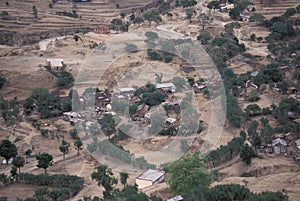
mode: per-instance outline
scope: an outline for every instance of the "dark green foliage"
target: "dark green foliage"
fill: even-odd
[[[70,134],[73,139],[78,139],[78,137],[79,139],[78,134],[76,129],[74,129],[70,131]]]
[[[199,40],[202,42],[200,43],[205,45],[209,43],[209,42],[212,38],[213,37],[209,34],[211,33],[206,30],[201,30],[198,36],[197,35],[197,40]]]
[[[236,8],[230,9],[229,14],[230,17],[235,20],[238,18],[241,12],[239,8],[238,7],[234,7]]]
[[[226,113],[226,117],[230,124],[235,127],[239,128],[241,125],[241,115],[242,113],[238,105],[237,99],[233,96],[231,95],[227,95],[227,102]]]
[[[212,8],[216,9],[220,9],[220,2],[215,0],[212,1],[206,6],[210,9],[214,9]]]
[[[136,17],[133,21],[134,24],[142,24],[140,23],[144,22],[144,19],[140,17]]]
[[[129,176],[127,172],[120,172],[120,180],[121,182],[124,186],[125,187],[127,183],[127,180]]]
[[[35,5],[33,5],[32,10],[33,10],[34,18],[38,18],[38,11]]]
[[[163,93],[159,92],[145,92],[142,97],[141,102],[146,104],[150,106],[158,105],[163,102],[165,101],[166,97],[167,96]]]
[[[194,188],[200,185],[207,186],[209,186],[212,180],[212,176],[203,166],[203,165],[200,160],[196,155],[186,155],[174,163],[169,167],[167,169],[168,172],[170,177],[169,181],[169,185],[172,192],[179,194],[187,193],[191,192]]]
[[[108,136],[109,139],[111,137],[109,136],[116,132],[116,126],[115,121],[112,115],[110,114],[104,114],[103,118],[102,119],[98,119],[98,123],[101,125],[101,129],[106,136]]]
[[[65,158],[65,156],[69,151],[69,146],[67,145],[63,145],[63,143],[60,147],[59,145],[59,149],[63,154],[63,158]]]
[[[1,156],[5,158],[7,164],[8,164],[8,160],[13,157],[17,156],[18,153],[16,145],[15,145],[8,140],[2,140],[0,144],[0,156]]]
[[[0,89],[4,86],[7,81],[6,78],[2,75],[0,75]]]
[[[65,16],[74,18],[78,18],[79,17],[75,10],[72,10],[72,12],[64,11],[60,11],[56,12],[56,15]]]
[[[148,49],[147,51],[147,55],[152,59],[155,60],[159,60],[159,61],[163,60],[163,57],[156,51],[152,49]]]
[[[144,19],[148,21],[150,26],[151,24],[152,20],[153,21],[157,23],[162,22],[162,21],[161,17],[160,17],[158,12],[154,10],[152,10],[148,12],[143,15]]]
[[[39,168],[43,168],[45,170],[45,174],[47,174],[47,168],[53,164],[53,156],[48,153],[43,153],[36,155],[36,158],[38,161],[37,167]]]
[[[71,107],[71,99],[69,98],[62,99],[58,96],[51,94],[50,94],[48,90],[43,88],[37,88],[33,90],[32,90],[31,94],[25,101],[24,106],[26,106],[26,112],[29,113],[34,109],[33,104],[35,103],[41,116],[41,118],[46,118],[59,116],[62,112],[69,111],[70,111]]]
[[[193,77],[188,77],[188,83],[189,83],[191,87],[193,87],[195,83],[195,81]]]
[[[73,83],[74,79],[71,73],[64,71],[61,72],[57,74],[58,79],[56,83],[57,86],[61,87],[65,87],[69,86]]]
[[[258,75],[255,77],[254,78],[254,83],[259,86],[264,83],[268,83],[272,82],[275,83],[283,80],[283,75],[279,72],[277,68],[279,66],[276,64],[268,64],[270,65],[263,66],[259,71]]]
[[[42,175],[37,175],[26,173],[20,173],[18,176],[18,182],[22,184],[28,184],[42,186],[59,187],[59,188],[67,190],[68,192],[60,195],[68,194],[71,197],[75,195],[82,189],[84,182],[83,178],[77,176],[69,175],[58,174],[50,175],[40,174]],[[35,196],[38,197],[45,195],[48,189],[46,187],[42,187],[35,192]]]
[[[25,161],[24,157],[20,156],[16,156],[15,158],[14,156],[12,163],[15,167],[19,169],[19,173],[22,171],[20,170],[22,166],[23,168]]]
[[[111,197],[111,192],[113,189],[113,188],[117,183],[117,179],[114,177],[111,169],[104,165],[102,165],[95,168],[96,171],[91,174],[91,177],[92,179],[97,181],[98,182],[98,186],[103,186],[105,190],[103,193],[104,198],[106,199],[110,199]]]
[[[184,7],[183,8],[191,7],[197,4],[197,1],[193,0],[180,0],[180,5]]]
[[[79,152],[81,148],[83,145],[83,144],[81,140],[77,140],[74,142],[74,146],[75,146],[77,150],[77,154],[79,155]]]
[[[255,152],[252,147],[251,147],[247,144],[245,144],[245,145],[241,147],[240,156],[241,159],[248,165],[250,165],[252,160],[252,158],[257,156]]]
[[[215,150],[212,150],[206,157],[210,166],[214,167],[218,166],[223,163],[230,160],[234,157],[240,153],[240,149],[243,145],[245,140],[245,136],[240,136],[242,137],[236,137],[234,138],[224,146],[221,146]]]

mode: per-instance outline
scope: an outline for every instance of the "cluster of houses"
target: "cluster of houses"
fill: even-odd
[[[289,133],[278,135],[277,138],[276,138],[272,140],[272,144],[269,144],[265,146],[262,146],[265,152],[270,153],[283,154],[286,156],[291,155],[296,162],[300,162],[300,140],[295,133],[290,133],[289,131]]]

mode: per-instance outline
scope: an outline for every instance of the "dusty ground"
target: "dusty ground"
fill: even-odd
[[[42,46],[46,47],[44,51],[38,48],[38,44],[21,48],[17,47],[0,46],[0,60],[1,64],[0,73],[8,79],[8,83],[0,92],[5,98],[12,98],[16,96],[21,100],[27,97],[32,89],[39,87],[44,87],[52,91],[56,90],[55,83],[56,79],[38,64],[44,65],[47,58],[63,58],[67,66],[67,71],[72,72],[75,77],[86,63],[86,59],[93,51],[81,43],[76,44],[70,35],[63,39],[55,41],[42,41]],[[224,179],[216,184],[225,183],[237,183],[244,184],[244,180],[248,180],[248,187],[254,191],[273,190],[275,191],[285,189],[292,201],[300,200],[298,193],[299,185],[299,166],[294,165],[292,161],[281,156],[273,156],[254,160],[251,167],[247,167],[237,158],[218,169]],[[79,156],[72,145],[69,152],[64,160],[58,148],[61,142],[56,139],[46,139],[28,123],[22,122],[16,129],[15,134],[21,140],[15,143],[21,148],[25,143],[35,146],[34,153],[48,152],[54,155],[54,165],[48,169],[49,174],[61,173],[78,175],[85,178],[85,185],[78,195],[71,200],[77,200],[85,195],[102,195],[102,189],[98,187],[96,182],[91,180],[90,176],[94,169],[99,163],[90,156],[86,150],[82,150]],[[155,82],[155,73],[163,73],[163,81],[168,81],[175,76],[180,76],[184,74],[178,73],[179,65],[174,63],[167,64],[158,62],[147,61],[145,53],[129,54],[120,58],[107,71],[108,75],[100,78],[98,74],[91,76],[91,83],[96,86],[100,83],[101,87],[143,85],[148,81]],[[149,154],[150,158],[153,150],[159,150],[167,146],[170,139],[166,137],[157,137],[145,142],[134,139],[121,142],[125,149],[137,154]],[[192,151],[201,149],[205,139],[215,148],[226,143],[239,134],[240,130],[231,128],[226,123],[223,129],[218,131],[221,135],[207,139],[208,127],[196,138],[192,146]],[[266,50],[266,43],[250,42],[247,38],[252,33],[264,37],[269,33],[264,29],[251,27],[246,25],[237,33],[239,38],[245,43],[248,52],[263,57],[269,54]],[[194,39],[200,28],[195,20],[191,26],[181,17],[185,12],[181,9],[177,9],[172,22],[164,18],[164,23],[171,24],[161,28],[180,32],[182,34],[191,34]],[[211,100],[200,95],[196,97],[199,102],[200,119],[208,125],[221,126],[223,116],[213,113]],[[14,196],[30,196],[36,188],[35,186],[19,185],[14,185],[0,189],[0,195],[5,193],[11,195],[16,187],[19,194]],[[115,35],[105,35],[91,33],[80,36],[88,46],[92,40],[98,44],[108,39]],[[230,19],[216,13],[216,19],[212,25],[214,34],[218,35],[223,29],[224,22],[228,22]],[[262,107],[268,106],[278,99],[278,95],[265,93],[260,95],[260,100],[256,103]],[[158,186],[145,190],[146,194],[156,193],[165,197],[171,197],[165,183]],[[33,158],[22,168],[22,172],[43,173],[43,170],[36,168],[36,162]],[[243,73],[252,69],[248,64],[235,62],[232,69],[237,73]],[[246,171],[258,171],[259,177],[243,178],[239,176]],[[56,123],[63,124],[63,130],[69,131],[73,128],[66,122],[60,121]],[[12,134],[9,130],[1,131],[1,140]],[[11,166],[1,165],[0,171],[8,173]],[[131,174],[128,182],[133,185],[136,174]],[[73,144],[69,134],[63,134],[67,141]],[[245,108],[250,103],[242,102],[241,107]],[[88,8],[81,8],[80,12],[85,13]],[[60,6],[71,8],[70,4]],[[148,28],[147,23],[141,29]],[[118,15],[117,12],[110,15]],[[108,79],[112,82],[107,83]]]

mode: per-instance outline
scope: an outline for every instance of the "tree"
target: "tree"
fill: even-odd
[[[116,128],[115,121],[112,115],[110,114],[104,114],[103,118],[98,120],[99,124],[101,124],[101,129],[106,136],[108,136],[109,139],[111,137],[109,136],[116,132]]]
[[[5,77],[1,75],[0,76],[0,89],[4,86],[7,81]]]
[[[110,199],[111,197],[111,192],[113,189],[113,188],[117,183],[117,179],[114,177],[111,169],[104,165],[99,165],[101,166],[96,167],[96,172],[91,173],[91,177],[92,179],[97,181],[98,182],[98,186],[103,186],[105,190],[103,193],[104,198],[106,198]]]
[[[127,183],[127,180],[129,176],[127,172],[120,172],[120,180],[123,185],[124,185],[124,189]]]
[[[58,79],[56,83],[56,84],[58,87],[62,87],[69,86],[74,80],[74,79],[71,73],[64,71],[60,72],[58,75]]]
[[[214,0],[210,2],[207,6],[209,9],[220,9],[220,1],[218,1]]]
[[[149,26],[150,26],[152,21],[157,23],[162,22],[162,20],[158,12],[154,10],[152,10],[144,14],[144,19],[148,21],[149,22]]]
[[[13,158],[12,164],[19,169],[19,174],[21,171],[20,170],[22,166],[23,168],[25,161],[24,157],[20,156],[17,156]]]
[[[37,155],[36,154],[36,158],[38,161],[37,167],[39,168],[43,168],[45,170],[45,174],[47,174],[47,168],[53,165],[53,156],[48,153],[45,152]]]
[[[80,149],[83,145],[83,144],[81,140],[76,140],[74,143],[75,148],[76,146],[77,151],[77,155],[79,155],[79,151]]]
[[[186,9],[186,17],[189,21],[190,23],[191,21],[191,19],[194,14],[196,14],[196,11],[193,9]]]
[[[197,4],[197,1],[193,0],[180,0],[180,5],[184,7],[183,8],[191,7]]]
[[[205,45],[208,44],[208,43],[211,39],[212,38],[209,31],[205,30],[201,30],[198,36],[197,35],[197,40],[201,41],[201,44]]]
[[[169,184],[171,191],[178,194],[187,194],[191,192],[194,188],[200,185],[205,186],[209,186],[212,180],[212,175],[209,173],[207,171],[203,166],[203,165],[200,160],[196,155],[185,155],[179,160],[174,163],[167,169],[170,175]]]
[[[252,147],[251,147],[247,144],[245,144],[242,148],[241,146],[240,157],[247,165],[250,165],[251,163],[252,158],[257,156],[256,155],[256,154]]]
[[[237,6],[240,11],[242,12],[247,9],[248,9],[249,4],[250,5],[253,5],[253,3],[248,0],[241,0],[238,4]]]
[[[111,23],[112,29],[118,32],[119,31],[121,30],[121,27],[123,23],[121,19],[116,18],[112,20]]]
[[[234,7],[236,8],[230,9],[229,14],[230,17],[235,20],[237,19],[237,16],[238,18],[241,12],[239,9],[240,8]]]
[[[1,140],[0,149],[0,156],[4,157],[6,161],[6,164],[8,164],[9,159],[14,157],[18,154],[16,145],[12,144],[9,140],[3,140],[2,142]]]
[[[262,14],[256,13],[254,13],[250,18],[249,20],[252,22],[254,22],[258,24],[258,23],[262,23],[265,19],[265,18]]]
[[[140,17],[136,17],[133,21],[134,24],[140,24],[144,22],[144,19]]]
[[[250,36],[250,40],[253,41],[255,41],[256,37],[256,34],[251,34]]]
[[[66,155],[69,151],[69,146],[67,145],[61,145],[59,148],[59,150],[63,153],[63,157],[65,160],[65,153]]]
[[[38,11],[35,5],[34,4],[32,8],[34,15],[35,16],[33,17],[38,18]]]

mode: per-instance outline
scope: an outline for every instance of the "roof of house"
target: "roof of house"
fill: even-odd
[[[249,19],[250,17],[250,16],[242,14],[240,14],[240,17]]]
[[[174,84],[172,83],[157,83],[156,86],[157,89],[164,88],[176,88]]]
[[[176,122],[176,119],[174,118],[168,118],[167,117],[166,122],[173,124],[172,123]]]
[[[154,182],[156,181],[163,176],[164,176],[165,172],[164,171],[160,171],[152,169],[150,169],[148,170],[140,175],[140,176],[137,177],[137,179],[146,180]]]
[[[63,59],[47,59],[46,61],[50,63],[51,66],[56,66],[63,67]]]
[[[122,88],[119,88],[115,91],[118,93],[126,93],[135,91],[135,89],[131,87],[126,87]]]
[[[277,146],[275,145],[280,144],[286,146],[287,146],[287,144],[286,140],[279,138],[272,140],[272,146]]]
[[[183,200],[183,197],[180,195],[177,196],[169,199],[166,201],[179,201]]]

